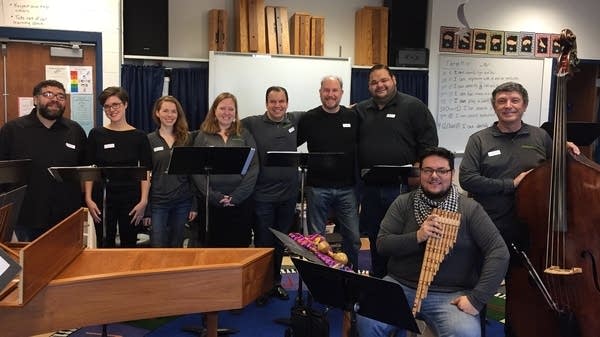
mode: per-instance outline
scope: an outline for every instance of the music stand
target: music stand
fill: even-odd
[[[292,261],[313,296],[319,303],[351,312],[351,328],[349,335],[353,337],[357,336],[355,314],[357,313],[363,316],[396,326],[416,333],[420,332],[403,290],[401,286],[392,282],[351,272],[336,269],[293,257]]]
[[[3,209],[11,203],[10,209],[5,209],[6,213],[1,214],[3,218],[0,224],[0,242],[3,243],[11,241],[15,225],[18,219],[21,207],[27,188],[26,184],[30,175],[32,159],[22,159],[20,160],[10,160],[0,161],[0,190],[6,193],[0,194],[0,205]]]
[[[136,166],[109,166],[105,167],[87,166],[74,166],[72,167],[51,167],[47,169],[56,181],[63,182],[75,182],[96,181],[103,182],[102,197],[103,206],[102,207],[102,216],[103,232],[102,243],[107,236],[106,219],[106,196],[107,184],[114,182],[141,181],[147,179],[147,168]]]
[[[206,176],[205,197],[205,230],[204,245],[208,247],[209,241],[209,208],[210,176],[213,174],[238,174],[245,175],[250,166],[256,149],[249,147],[197,147],[189,146],[187,147],[177,147],[173,148],[167,172],[169,174],[173,174],[194,175],[201,174]],[[206,329],[203,327],[183,327],[184,331],[196,333],[202,336],[206,335]],[[220,336],[234,334],[238,332],[234,329],[218,328],[216,334]]]
[[[32,159],[24,159],[20,160],[10,160],[0,161],[0,185],[9,184],[15,184],[18,188],[18,186],[25,185],[27,181],[30,174]]]
[[[209,208],[210,176],[213,174],[239,174],[244,175],[249,168],[255,152],[255,148],[245,147],[189,147],[177,147],[173,148],[167,172],[169,174],[197,175],[200,174],[206,176],[205,196],[205,234],[204,241],[206,247],[209,242]]]
[[[398,166],[392,165],[376,165],[372,167],[361,171],[361,177],[366,184],[377,185],[381,185],[402,184],[406,178],[419,176],[416,168],[411,165]]]
[[[304,235],[308,234],[306,214],[304,190],[307,172],[308,172],[310,168],[321,168],[334,167],[336,161],[345,154],[342,152],[309,152],[307,153],[291,151],[268,151],[266,154],[266,161],[265,166],[284,167],[298,167],[301,171],[301,175],[300,194],[301,198],[300,225],[300,232]]]
[[[27,189],[27,184],[5,193],[0,194],[0,243],[5,243],[11,241],[15,225],[18,219],[23,200]]]

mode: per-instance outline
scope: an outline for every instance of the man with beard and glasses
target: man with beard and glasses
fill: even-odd
[[[377,241],[378,252],[384,256],[389,256],[388,273],[383,279],[399,284],[405,292],[409,305],[413,304],[423,262],[427,239],[440,238],[444,232],[440,217],[431,214],[434,208],[462,214],[454,245],[442,261],[429,287],[429,291],[423,300],[417,318],[423,319],[438,337],[452,336],[471,337],[481,337],[481,324],[479,312],[498,289],[508,267],[509,252],[499,232],[481,205],[469,198],[462,196],[451,182],[454,171],[454,155],[445,148],[429,148],[419,157],[420,171],[420,185],[416,190],[401,195],[394,201],[383,219]],[[358,316],[359,336],[405,336],[405,331],[393,326],[364,317]]]
[[[63,117],[67,98],[63,84],[54,80],[46,80],[37,84],[33,90],[33,99],[34,107],[30,114],[8,121],[0,130],[0,160],[32,159],[32,164],[27,189],[15,228],[15,232],[19,241],[27,242],[32,241],[83,205],[81,183],[59,183],[52,178],[46,168],[54,166],[75,166],[83,164],[86,139],[85,131],[78,123]]]

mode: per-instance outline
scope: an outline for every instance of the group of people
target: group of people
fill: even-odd
[[[310,152],[327,152],[338,154],[333,161],[325,161],[308,169],[307,179],[308,233],[323,233],[328,220],[334,216],[342,237],[342,250],[347,254],[351,267],[357,269],[360,245],[359,214],[370,240],[373,276],[400,284],[410,302],[414,299],[427,239],[443,235],[440,219],[430,213],[435,208],[461,213],[460,226],[452,252],[441,265],[419,314],[439,336],[480,336],[479,313],[500,284],[509,266],[508,244],[527,245],[525,226],[516,220],[514,193],[521,180],[537,165],[550,157],[551,139],[544,130],[521,121],[528,104],[527,91],[520,84],[511,82],[499,85],[492,93],[491,102],[499,121],[470,137],[460,167],[459,184],[473,198],[465,197],[453,183],[455,172],[454,154],[438,145],[436,126],[432,114],[422,101],[397,90],[395,77],[386,65],[375,65],[370,70],[368,87],[371,97],[351,107],[342,106],[343,81],[333,74],[322,78],[319,90],[321,105],[305,112],[288,112],[289,93],[281,86],[272,86],[265,91],[265,113],[239,119],[237,98],[226,91],[215,98],[199,130],[191,132],[180,103],[172,95],[157,99],[151,113],[158,128],[148,135],[128,123],[125,116],[129,101],[128,93],[121,87],[108,87],[97,97],[110,123],[91,130],[88,137],[77,123],[63,117],[67,96],[62,83],[52,80],[41,81],[33,90],[34,108],[29,115],[7,122],[0,130],[0,160],[32,158],[33,162],[28,191],[15,228],[18,240],[32,241],[84,203],[95,223],[98,247],[116,247],[117,228],[121,247],[134,247],[140,226],[151,226],[152,247],[181,247],[184,239],[184,224],[197,218],[201,228],[205,228],[202,205],[208,200],[209,233],[205,233],[205,245],[211,247],[248,247],[253,240],[255,247],[275,247],[273,288],[268,295],[287,300],[288,294],[282,286],[280,271],[284,248],[269,229],[289,233],[296,220],[296,206],[299,200],[299,175],[298,168],[267,166],[266,159],[268,151],[294,151],[305,142]],[[172,149],[178,146],[252,147],[257,151],[245,174],[211,175],[208,187],[206,175],[169,175],[167,171]],[[146,167],[146,180],[84,182],[83,201],[80,182],[57,183],[46,170],[51,166],[76,166],[80,165]],[[403,177],[360,183],[359,175],[378,165],[412,165],[418,169],[418,178]],[[358,327],[362,336],[387,336],[402,329],[359,316]],[[568,144],[574,154],[580,153],[575,145]]]

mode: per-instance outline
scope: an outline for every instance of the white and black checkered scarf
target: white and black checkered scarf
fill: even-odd
[[[452,185],[445,198],[438,200],[432,200],[426,196],[421,187],[419,187],[414,195],[414,214],[418,225],[420,226],[423,222],[431,213],[433,208],[438,208],[449,211],[456,212],[458,211],[459,194],[455,186]]]

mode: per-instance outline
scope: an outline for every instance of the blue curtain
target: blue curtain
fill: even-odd
[[[129,93],[130,99],[128,108],[126,112],[126,116],[128,123],[137,128],[148,132],[153,131],[156,127],[152,119],[152,108],[155,101],[162,96],[165,73],[165,68],[161,66],[148,66],[123,64],[121,67],[121,84]]]
[[[207,65],[197,68],[175,68],[171,70],[169,89],[169,93],[180,101],[185,112],[190,130],[197,130],[203,121],[208,110],[208,63]]]
[[[392,69],[392,73],[395,75],[397,83],[397,87],[399,91],[416,97],[420,99],[426,104],[428,104],[428,71],[418,70],[400,70]],[[371,97],[368,90],[369,72],[370,69],[360,68],[352,68],[352,75],[351,103],[357,103]]]

